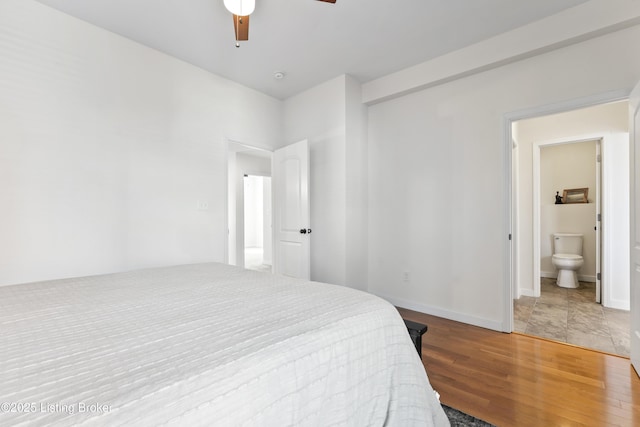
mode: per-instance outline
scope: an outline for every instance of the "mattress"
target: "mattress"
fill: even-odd
[[[0,287],[0,426],[76,425],[301,426],[437,426],[449,424],[429,383],[423,367],[401,319],[394,307],[373,295],[343,287],[288,278],[215,263],[205,263]]]

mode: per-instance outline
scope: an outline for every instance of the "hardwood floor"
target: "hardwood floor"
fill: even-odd
[[[433,388],[441,394],[441,402],[499,426],[640,426],[640,380],[626,358],[519,334],[505,334],[399,308],[402,318],[428,324],[428,331],[423,337],[422,358]]]

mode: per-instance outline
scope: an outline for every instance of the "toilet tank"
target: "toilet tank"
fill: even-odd
[[[556,233],[554,236],[554,254],[567,254],[582,255],[583,234],[560,233]]]

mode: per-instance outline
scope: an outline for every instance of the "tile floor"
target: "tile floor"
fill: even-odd
[[[540,298],[530,297],[522,297],[514,302],[514,331],[577,345],[623,356],[629,357],[630,345],[629,326],[630,316],[628,311],[606,308],[599,304],[595,303],[595,283],[580,282],[579,288],[575,289],[560,288],[556,285],[555,279],[541,278],[541,294]]]

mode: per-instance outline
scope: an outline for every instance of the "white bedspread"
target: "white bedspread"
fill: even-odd
[[[390,304],[374,296],[347,288],[298,280],[210,263],[0,287],[0,425],[52,425],[319,426],[343,425],[352,426],[437,426],[449,424],[428,382],[425,372],[399,315]]]

